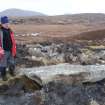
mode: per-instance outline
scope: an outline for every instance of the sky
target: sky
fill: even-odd
[[[105,0],[0,0],[0,11],[2,11],[6,9],[13,8],[28,10],[30,10],[39,12],[49,15],[55,15],[70,14],[85,13],[105,13]]]

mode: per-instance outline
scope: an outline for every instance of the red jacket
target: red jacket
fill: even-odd
[[[14,33],[12,31],[10,35],[11,35],[12,45],[13,43],[11,51],[12,52],[12,56],[15,57],[16,55],[16,44],[14,36]],[[2,46],[3,38],[3,34],[1,30],[0,35],[0,46],[2,49],[3,44]]]
[[[14,34],[15,33],[11,32],[11,37],[13,45],[12,46],[12,56],[15,57],[16,55],[16,44],[14,36]]]

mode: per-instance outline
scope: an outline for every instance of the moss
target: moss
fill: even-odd
[[[41,83],[40,85],[37,79],[36,81],[31,79],[24,75],[21,76],[11,77],[7,79],[9,80],[5,81],[2,81],[1,79],[0,84],[0,94],[12,95],[16,94],[14,95],[18,95],[22,93],[22,92],[26,93],[27,92],[34,92],[36,90],[40,90],[42,87]],[[39,81],[41,82],[40,79]]]

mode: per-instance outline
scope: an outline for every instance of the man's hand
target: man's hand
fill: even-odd
[[[4,50],[0,47],[0,60],[3,58],[4,54]]]

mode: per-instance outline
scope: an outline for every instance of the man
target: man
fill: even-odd
[[[16,75],[14,73],[15,67],[15,63],[14,58],[16,55],[16,45],[13,32],[12,31],[9,27],[9,20],[7,16],[3,16],[5,17],[1,17],[1,21],[0,36],[0,69],[2,80],[5,80],[3,81],[7,80],[6,71],[7,66],[9,68],[9,72],[11,76],[12,76]]]

